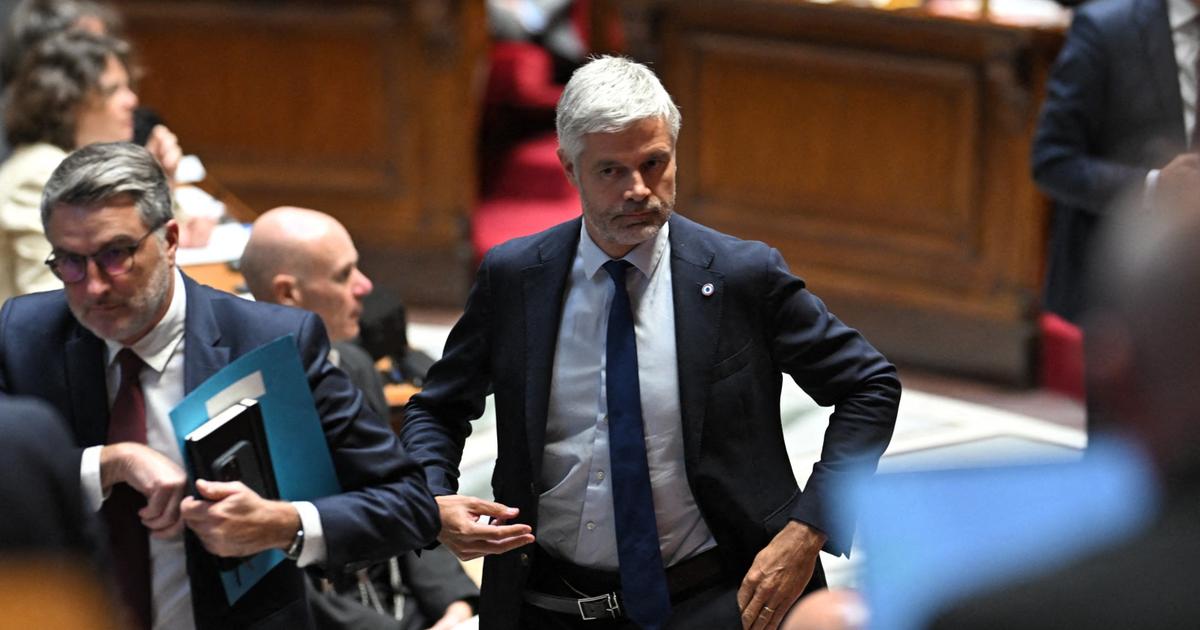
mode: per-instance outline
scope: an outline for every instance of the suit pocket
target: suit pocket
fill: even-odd
[[[751,352],[751,342],[748,341],[737,351],[728,357],[718,362],[713,366],[711,374],[711,382],[715,383],[739,371],[748,365]]]

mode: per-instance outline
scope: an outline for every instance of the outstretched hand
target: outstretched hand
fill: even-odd
[[[525,524],[505,525],[506,522],[517,517],[518,509],[472,497],[457,495],[436,496],[443,526],[437,539],[461,560],[470,560],[481,556],[502,553],[534,542],[532,528]],[[481,522],[481,517],[487,517],[491,522]]]

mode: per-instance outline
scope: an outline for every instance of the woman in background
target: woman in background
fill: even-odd
[[[13,295],[58,288],[62,286],[43,263],[51,249],[43,234],[40,213],[41,192],[50,175],[69,151],[96,142],[130,141],[133,137],[133,112],[139,102],[131,87],[127,44],[117,39],[78,30],[53,35],[26,51],[8,88],[5,116],[6,139],[14,152],[0,167],[0,303]],[[175,138],[168,132],[146,144],[172,179],[181,154]]]

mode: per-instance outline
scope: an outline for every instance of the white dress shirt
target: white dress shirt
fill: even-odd
[[[1196,67],[1197,57],[1200,52],[1200,17],[1200,10],[1192,0],[1167,0],[1167,7],[1174,48],[1186,135],[1190,140],[1196,121],[1197,83]],[[1194,152],[1197,147],[1190,147]]]
[[[139,373],[146,413],[147,445],[183,468],[183,459],[169,413],[184,397],[184,339],[187,296],[182,274],[175,270],[172,302],[161,321],[130,348],[147,366]],[[183,538],[181,534],[169,540],[150,538],[153,629],[157,630],[194,629],[194,622]],[[297,564],[302,566],[323,560],[326,554],[319,516],[314,505],[307,502],[293,502],[299,512],[305,532],[304,553]],[[92,509],[98,512],[104,499],[100,476],[100,445],[84,449],[81,465],[81,476],[85,498]],[[115,356],[124,347],[118,342],[106,340],[106,384],[110,410],[120,384],[120,368]]]
[[[550,554],[578,565],[610,571],[618,568],[611,485],[608,475],[610,462],[605,379],[607,319],[615,286],[602,267],[609,259],[583,228],[566,288],[554,362],[542,467],[537,539]],[[699,511],[686,478],[679,394],[668,224],[663,226],[655,238],[642,243],[624,257],[637,268],[628,272],[627,286],[634,316],[645,439],[661,552],[668,567],[716,545]]]

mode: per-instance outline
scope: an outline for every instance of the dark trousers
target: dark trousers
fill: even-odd
[[[717,630],[742,628],[736,597],[741,580],[716,572],[711,578],[698,581],[695,587],[672,594],[672,615],[668,628],[681,630],[702,628]],[[620,590],[619,578],[615,572],[596,571],[554,560],[538,548],[534,555],[534,560],[528,588],[543,593],[565,597],[591,596]],[[584,620],[578,615],[569,615],[551,611],[523,602],[520,627],[532,629],[637,630],[637,625],[627,619],[606,619]]]

